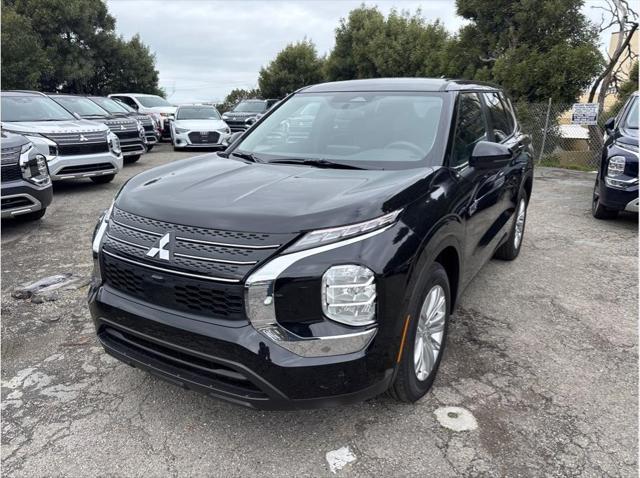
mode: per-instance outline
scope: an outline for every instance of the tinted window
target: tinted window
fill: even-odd
[[[487,139],[487,134],[486,127],[479,96],[474,93],[462,93],[459,98],[454,143],[452,155],[452,165],[456,166],[464,164],[468,162],[475,146],[479,141]]]
[[[494,140],[499,143],[512,134],[513,128],[512,119],[508,109],[503,101],[504,101],[498,93],[485,93],[484,95],[487,105],[492,126],[494,135]]]
[[[104,117],[108,116],[109,113],[95,103],[87,98],[82,97],[62,96],[54,96],[52,99],[69,111],[77,114],[81,116],[93,116]]]
[[[438,93],[364,92],[328,92],[324,93],[300,93],[283,103],[251,131],[238,146],[238,150],[254,153],[256,157],[265,161],[284,159],[298,160],[311,159],[323,159],[373,169],[403,169],[443,163],[441,150],[443,131],[444,94]]]
[[[123,107],[122,104],[110,98],[102,97],[92,97],[91,100],[107,111],[111,113],[125,113],[130,111]]]
[[[267,108],[266,101],[243,101],[234,107],[232,111],[237,112],[247,112],[260,113],[264,112]]]
[[[176,119],[181,120],[190,119],[213,120],[221,119],[217,110],[213,107],[202,106],[202,107],[184,106],[177,109]]]
[[[65,109],[54,101],[47,97],[46,96],[2,96],[1,107],[1,117],[2,121],[13,122],[26,121],[24,122],[37,121],[74,120],[76,119]]]
[[[138,106],[135,101],[131,98],[124,96],[114,96],[115,99],[133,108],[133,109],[137,109],[139,107]]]
[[[624,128],[633,129],[638,129],[638,99],[637,97],[632,100],[633,102],[629,108],[624,121],[623,126]]]

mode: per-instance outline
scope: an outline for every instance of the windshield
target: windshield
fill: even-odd
[[[176,120],[217,120],[221,118],[218,112],[214,107],[202,106],[185,106],[183,107],[179,107],[176,114]]]
[[[638,99],[639,98],[635,97],[629,109],[624,122],[624,128],[633,129],[638,129],[639,125],[638,126],[639,121],[638,116],[639,113],[638,108]]]
[[[262,101],[243,101],[234,107],[232,111],[237,112],[245,112],[260,113],[266,111],[266,102]]]
[[[81,116],[92,116],[105,117],[109,116],[109,113],[89,99],[83,97],[61,96],[54,96],[53,99],[59,104],[72,113],[76,113]]]
[[[153,107],[172,106],[170,103],[161,97],[157,96],[134,96],[144,107]]]
[[[15,122],[50,121],[75,120],[75,118],[65,109],[50,98],[42,96],[3,96],[1,100],[1,121]]]
[[[252,130],[236,147],[239,152],[251,153],[259,160],[266,161],[283,160],[324,160],[371,169],[403,169],[438,164],[442,164],[444,145],[446,141],[443,114],[443,104],[448,97],[441,93],[387,92],[339,92],[335,93],[299,93],[281,105]]]
[[[95,103],[105,110],[110,113],[125,113],[129,112],[122,104],[115,101],[109,98],[105,97],[91,97],[90,99]]]

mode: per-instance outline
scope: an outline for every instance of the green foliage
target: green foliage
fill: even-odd
[[[597,48],[597,31],[580,11],[584,0],[523,0],[516,2],[509,0],[456,0],[458,14],[470,21],[459,33],[451,50],[459,54],[454,56],[449,55],[449,75],[463,78],[489,80],[501,84],[513,97],[533,102],[542,101],[551,97],[554,101],[573,102],[603,67],[603,59]]]
[[[628,80],[623,83],[620,88],[619,93],[619,100],[623,105],[632,93],[638,91],[639,85],[639,66],[638,61],[636,61],[629,72],[629,76]]]
[[[257,98],[261,97],[260,90],[256,89],[247,90],[245,89],[233,89],[226,97],[223,103],[217,104],[216,106],[220,113],[223,113],[230,110],[238,103],[242,100],[245,99]]]
[[[444,74],[445,54],[449,39],[448,33],[438,21],[432,23],[426,22],[419,10],[413,15],[405,11],[392,10],[387,18],[376,8],[362,6],[351,11],[347,19],[342,19],[336,31],[336,46],[327,59],[325,71],[328,80],[342,80],[358,78],[417,76],[440,76]]]
[[[14,8],[6,5],[2,9],[1,59],[3,68],[2,75],[2,87],[6,89],[31,89],[38,88],[41,75],[49,70],[50,66],[48,59],[42,49],[42,44],[38,35],[34,32],[30,19],[17,13]]]
[[[281,98],[294,91],[304,86],[317,83],[323,80],[322,68],[323,60],[319,58],[314,43],[308,40],[287,45],[266,68],[261,68],[258,82],[261,93],[266,98]]]
[[[115,34],[115,19],[109,14],[104,0],[3,0],[3,25],[2,44],[3,88],[35,88],[45,91],[55,91],[103,94],[117,89],[149,93],[161,93],[158,87],[158,73],[155,69],[155,58],[137,35],[127,42]],[[28,43],[40,74],[32,73],[28,80],[19,81],[19,77],[25,68],[21,61],[20,48],[23,43]],[[13,79],[7,84],[7,78]]]

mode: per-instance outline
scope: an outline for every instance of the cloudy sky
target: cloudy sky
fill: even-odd
[[[176,103],[195,101],[221,100],[232,88],[252,88],[257,86],[258,71],[289,43],[306,38],[312,39],[321,55],[330,51],[334,42],[334,31],[339,22],[350,10],[359,6],[363,0],[249,1],[175,0],[107,0],[110,12],[117,19],[116,30],[127,39],[138,33],[155,54],[160,75],[160,85],[165,88],[169,100]],[[455,0],[395,1],[376,0],[365,4],[376,5],[386,14],[393,8],[414,11],[421,7],[423,16],[429,20],[440,19],[449,31],[456,31],[462,23],[462,19],[455,16]],[[598,4],[600,0],[588,0],[584,10],[587,15],[595,20],[599,19],[599,13],[590,7]]]

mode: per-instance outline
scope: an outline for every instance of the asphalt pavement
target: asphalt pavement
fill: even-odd
[[[2,470],[5,477],[170,476],[527,476],[637,476],[638,372],[638,216],[627,214],[614,221],[597,221],[589,213],[594,174],[542,168],[537,170],[521,256],[513,262],[490,261],[466,290],[450,326],[448,348],[432,392],[414,405],[400,404],[384,396],[346,407],[294,412],[263,412],[242,408],[181,389],[113,360],[98,345],[86,304],[87,282],[92,267],[90,241],[95,221],[127,178],[148,168],[203,153],[175,153],[166,143],[123,170],[110,185],[96,185],[87,180],[55,184],[53,203],[41,222],[26,224],[3,222],[1,235],[2,299]],[[72,274],[69,284],[40,302],[11,296],[20,285],[58,274]]]

